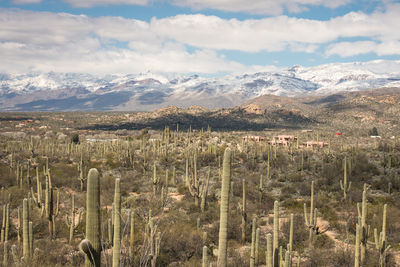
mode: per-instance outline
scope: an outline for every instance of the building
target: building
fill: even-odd
[[[321,148],[329,146],[328,145],[328,143],[324,142],[311,141],[307,141],[306,143],[306,147],[308,148],[319,147]]]
[[[253,141],[258,142],[265,141],[266,138],[263,136],[244,136],[242,137],[243,141]]]

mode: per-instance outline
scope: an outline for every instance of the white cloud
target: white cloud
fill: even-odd
[[[341,57],[347,57],[354,56],[362,54],[373,53],[377,54],[379,56],[396,55],[400,55],[400,41],[391,41],[387,42],[379,43],[372,41],[359,41],[357,42],[342,42],[333,44],[329,46],[326,51],[326,55],[329,56],[333,55],[337,55]]]
[[[82,7],[89,8],[94,6],[117,5],[138,5],[145,6],[155,2],[162,2],[167,1],[172,4],[178,6],[190,7],[195,10],[210,9],[219,10],[227,12],[235,12],[268,15],[281,15],[285,10],[291,13],[299,13],[308,10],[309,7],[314,6],[321,6],[334,9],[352,2],[355,0],[286,0],[205,0],[61,0],[68,3],[75,7]],[[39,3],[43,0],[12,0],[13,3],[18,4],[28,4]]]
[[[371,41],[360,41],[356,42],[342,42],[333,44],[327,47],[326,54],[328,56],[334,55],[338,55],[342,57],[347,57],[352,56],[369,53],[373,52],[376,48],[377,44],[375,42]]]
[[[326,56],[338,55],[345,57],[368,53],[374,53],[378,55],[400,55],[400,32],[397,27],[400,23],[400,5],[393,5],[386,11],[378,11],[371,14],[351,13],[325,21],[312,20],[281,16],[252,20],[223,19],[215,16],[197,15],[181,15],[159,19],[154,18],[149,22],[119,17],[99,17],[93,18],[85,15],[0,9],[0,71],[25,71],[30,68],[49,71],[70,71],[100,73],[156,71],[161,72],[199,73],[236,72],[261,66],[253,66],[247,67],[237,62],[233,62],[221,56],[224,50],[235,50],[252,53],[281,51],[314,53],[329,43],[325,51]],[[359,39],[364,40],[355,42],[345,41],[337,42],[343,38]],[[193,52],[188,51],[187,46],[194,46]]]
[[[309,6],[322,6],[330,8],[336,8],[348,4],[354,0],[279,0],[204,0],[171,0],[174,5],[190,7],[196,10],[205,9],[212,9],[230,12],[244,12],[252,14],[275,15],[282,14],[285,9],[292,13],[296,13],[307,10]]]
[[[17,4],[37,4],[42,2],[42,0],[12,0],[12,3]]]
[[[119,5],[123,4],[128,5],[143,5],[141,6],[147,5],[149,1],[147,0],[64,0],[62,1],[67,2],[71,4],[72,6],[77,7],[90,7],[102,5]],[[21,0],[24,1],[26,0]]]

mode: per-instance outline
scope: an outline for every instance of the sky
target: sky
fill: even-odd
[[[97,74],[132,74],[149,72],[165,74],[197,74],[205,76],[213,76],[274,70],[295,65],[312,66],[330,63],[381,60],[400,60],[400,1],[386,0],[58,0],[0,0],[0,72],[15,73],[25,73],[34,71],[51,72],[71,72]]]

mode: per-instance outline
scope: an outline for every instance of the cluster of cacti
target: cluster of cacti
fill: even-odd
[[[3,205],[3,211],[2,222],[0,242],[2,243],[8,241],[9,234],[10,220],[10,203]]]
[[[310,208],[310,212],[308,214],[307,210],[307,206],[305,202],[304,205],[304,212],[305,224],[306,226],[309,230],[309,246],[312,247],[313,240],[315,235],[319,235],[325,233],[328,229],[329,228],[324,229],[320,229],[317,223],[318,212],[317,208],[314,208],[314,181],[312,181],[311,186]]]
[[[250,267],[258,266],[259,245],[260,233],[260,228],[257,228],[256,217],[254,217],[252,223],[252,227],[251,246],[250,263]]]
[[[148,266],[150,262],[151,267],[155,267],[160,251],[161,238],[161,234],[158,230],[158,228],[153,219],[151,210],[150,209],[148,216],[147,222],[145,226],[144,243],[143,247],[142,248],[144,251],[143,255],[146,256],[141,259],[141,265],[145,265]]]
[[[210,172],[209,174],[206,178],[202,180],[198,177],[197,164],[197,151],[195,151],[193,157],[192,166],[191,179],[192,177],[191,182],[188,177],[187,178],[186,176],[188,189],[190,193],[194,198],[196,207],[197,206],[198,208],[202,202],[204,204],[200,207],[203,212],[205,208],[206,199],[208,191],[209,182],[210,176]]]
[[[80,189],[82,193],[84,189],[84,184],[87,178],[86,175],[85,177],[87,167],[88,166],[84,165],[83,156],[81,153],[81,158],[78,165],[79,177],[80,185]]]
[[[1,236],[4,246],[3,264],[12,256],[19,265],[26,262],[17,254],[20,245],[22,253],[28,240],[29,259],[32,259],[33,241],[33,224],[38,231],[42,231],[44,221],[34,213],[45,213],[51,239],[41,232],[35,238],[41,238],[40,242],[52,242],[56,247],[67,239],[74,246],[74,237],[85,235],[80,247],[85,254],[86,266],[98,266],[101,260],[104,265],[123,266],[150,265],[164,266],[170,260],[182,265],[189,264],[208,266],[228,266],[237,257],[253,266],[261,265],[265,261],[267,267],[300,265],[300,252],[306,265],[319,244],[315,243],[316,248],[303,249],[306,242],[293,244],[294,237],[294,212],[299,212],[291,204],[294,199],[299,203],[303,202],[302,188],[311,178],[322,186],[317,199],[325,199],[326,188],[334,188],[335,192],[328,192],[331,202],[319,206],[324,208],[335,203],[345,204],[338,201],[338,192],[347,200],[346,204],[355,203],[348,195],[352,184],[347,180],[353,180],[353,189],[356,193],[359,185],[356,171],[351,172],[352,164],[358,164],[355,159],[345,160],[343,174],[339,187],[339,179],[325,183],[320,172],[325,170],[325,164],[337,167],[338,163],[331,159],[341,159],[343,154],[349,155],[349,148],[341,144],[325,149],[312,150],[300,149],[299,139],[285,147],[259,142],[239,141],[236,134],[230,134],[190,130],[186,134],[165,127],[158,138],[159,132],[142,135],[136,139],[131,136],[121,136],[118,140],[76,144],[34,139],[33,145],[24,141],[13,146],[4,144],[5,151],[9,151],[10,172],[12,179],[11,186],[16,186],[17,192],[27,198],[27,209],[33,222],[28,222],[28,237],[26,238],[25,210],[15,207],[15,202],[6,201],[7,184],[1,194],[3,210]],[[371,191],[364,190],[362,203],[358,205],[359,218],[354,245],[355,266],[362,266],[372,257],[369,226],[366,222],[368,211],[367,196],[373,200],[383,188],[373,184]],[[170,239],[168,226],[174,225],[189,227],[194,230],[185,240],[181,239],[176,242],[185,244],[192,236],[197,246],[195,253],[189,245],[175,258],[171,258],[169,247],[164,247],[164,235]],[[324,232],[318,225],[318,212],[314,198],[314,181],[311,186],[310,210],[304,203],[305,222],[311,246],[316,236]],[[92,181],[93,171],[86,173],[87,166],[104,168],[104,199],[96,204],[99,211],[95,213],[95,206],[89,203],[89,199],[93,199]],[[384,211],[384,222],[381,233],[375,230],[375,248],[379,251],[381,267],[392,258],[388,256],[389,247],[386,231],[386,205]],[[398,184],[392,177],[384,182],[385,197],[396,200]],[[274,203],[274,222],[271,234],[265,208],[271,205],[271,199],[282,199]],[[385,167],[397,164],[397,150],[385,156]],[[220,204],[220,228],[215,223],[215,215],[210,208]],[[333,212],[354,214],[355,210],[341,206]],[[86,193],[87,199],[87,210],[77,209]],[[84,213],[86,217],[86,233],[78,226]],[[111,191],[110,182],[115,180],[114,199],[111,209]],[[266,258],[259,259],[260,251],[266,245]],[[254,213],[256,217],[252,224],[246,216]],[[38,170],[46,158],[43,176]],[[57,224],[59,219],[66,220],[67,227]],[[293,198],[289,199],[283,194],[287,188]],[[218,245],[213,234],[215,230],[219,230]],[[287,246],[279,246],[285,236],[288,241]],[[54,242],[56,232],[65,236]],[[191,195],[197,208],[187,202]],[[229,203],[233,201],[234,210],[229,214]],[[376,201],[372,201],[370,212],[375,209]],[[72,256],[68,264],[76,260],[76,254]],[[286,227],[285,223],[289,224],[288,232],[281,232]],[[153,163],[153,179],[149,179]],[[222,165],[222,152],[227,146],[224,156]],[[72,176],[70,185],[68,180],[61,180]],[[153,218],[148,211],[153,207]],[[33,147],[34,153],[25,153]],[[104,215],[100,221],[100,208]],[[218,247],[218,260],[214,256]],[[321,162],[318,156],[327,157]],[[307,172],[298,172],[304,170],[305,160]],[[228,224],[232,217],[235,224]],[[48,164],[51,159],[51,174]],[[251,237],[248,233],[251,224]],[[229,166],[232,160],[232,172]],[[163,248],[160,244],[163,236]],[[18,239],[22,244],[14,243]],[[343,150],[338,152],[339,145]],[[122,180],[125,186],[120,187]],[[34,174],[36,169],[36,185]]]
[[[74,232],[79,225],[81,221],[81,217],[83,212],[82,208],[77,211],[75,208],[75,197],[73,194],[71,197],[71,210],[70,215],[67,215],[66,218],[66,224],[69,229],[69,242],[72,243],[74,234]],[[78,213],[77,222],[76,219],[76,214]]]
[[[52,185],[50,171],[48,170],[45,177],[46,181],[45,188],[45,203],[44,208],[47,221],[48,219],[48,224],[49,234],[50,238],[54,238],[56,233],[56,224],[55,220],[59,213],[59,190],[57,190],[56,197],[55,199],[54,194],[54,190]]]
[[[379,253],[379,267],[386,267],[386,256],[388,251],[391,247],[391,246],[387,244],[386,232],[386,228],[387,208],[387,204],[384,204],[383,208],[382,225],[382,229],[378,236],[378,231],[375,227],[374,230],[374,234],[375,246]]]

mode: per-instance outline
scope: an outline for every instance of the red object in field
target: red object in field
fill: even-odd
[[[341,136],[343,134],[340,132],[336,132],[336,136]]]

